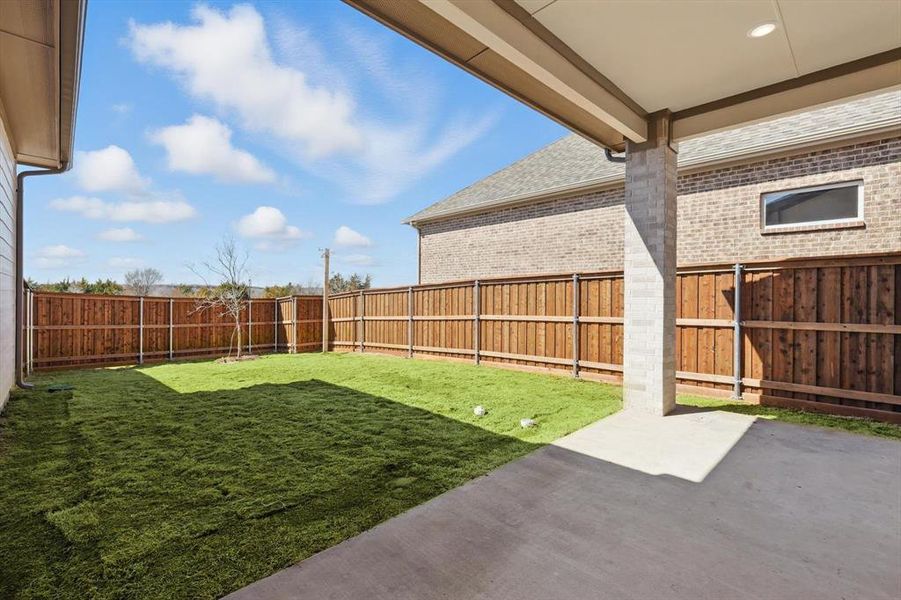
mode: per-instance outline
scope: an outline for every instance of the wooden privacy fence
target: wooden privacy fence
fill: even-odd
[[[677,382],[707,392],[739,396],[762,403],[901,422],[901,253],[888,255],[750,263],[679,269],[676,285],[677,321],[675,354]],[[577,376],[614,378],[622,376],[624,283],[622,271],[468,281],[337,294],[328,298],[330,349],[458,358],[470,361],[565,370]],[[234,325],[214,311],[196,312],[194,300],[28,292],[26,300],[26,361],[29,369],[131,363],[221,354],[228,350]],[[254,352],[298,352],[319,350],[322,338],[322,296],[297,296],[274,299],[254,299],[242,319],[244,348]]]
[[[26,289],[25,363],[28,370],[64,367],[130,364],[225,354],[236,346],[234,322],[217,308],[198,310],[196,299],[189,298],[138,297],[35,292]],[[298,352],[318,349],[321,345],[322,296],[295,296],[286,298],[250,300],[241,316],[242,351],[259,353],[281,351]]]
[[[785,261],[679,269],[677,280],[676,374],[678,383],[713,390],[731,390],[733,395],[769,404],[901,422],[901,265],[901,254],[876,256]],[[566,370],[575,375],[621,377],[623,345],[623,272],[597,273],[497,279],[374,290],[334,295],[329,300],[331,346],[336,349],[463,358],[467,360]]]

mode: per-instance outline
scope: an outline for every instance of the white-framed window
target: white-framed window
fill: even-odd
[[[809,187],[765,193],[761,195],[761,226],[764,231],[771,231],[808,226],[825,226],[844,223],[851,224],[863,222],[864,209],[863,182],[859,181],[841,182]]]

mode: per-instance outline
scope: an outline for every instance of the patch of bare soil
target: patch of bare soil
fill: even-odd
[[[241,355],[240,357],[234,356],[221,357],[214,362],[222,364],[228,364],[232,363],[258,359],[260,357],[257,355]]]

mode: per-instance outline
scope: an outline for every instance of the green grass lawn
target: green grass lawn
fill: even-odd
[[[901,440],[901,426],[876,421],[869,419],[845,417],[840,416],[743,403],[725,399],[684,395],[679,395],[678,404],[704,409],[712,409],[756,416],[761,419],[772,420],[801,425],[810,425],[844,430],[849,432]]]
[[[0,428],[0,598],[215,598],[320,551],[620,408],[618,388],[563,378],[457,364],[374,356],[305,354],[277,355],[231,365],[202,362],[131,368],[62,372],[34,377],[38,392],[14,393]],[[60,383],[73,384],[74,391],[48,393],[47,386]],[[522,430],[519,419],[533,417],[539,426]],[[471,411],[479,403],[489,412],[479,419]]]
[[[227,366],[205,361],[148,367],[59,372],[35,377],[37,391],[15,393],[0,423],[0,598],[216,598],[318,552],[620,408],[622,394],[618,387],[567,378],[443,362],[415,361],[374,355],[306,354],[273,356]],[[722,400],[682,397],[680,402],[704,409],[730,410],[791,422],[835,427],[901,439],[901,428],[860,420],[737,404]],[[535,418],[539,426],[523,430],[518,423],[522,417]],[[49,385],[72,384],[75,390],[49,393]],[[476,417],[471,410],[479,403],[488,409],[486,417]]]

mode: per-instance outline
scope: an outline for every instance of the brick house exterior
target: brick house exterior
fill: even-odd
[[[901,252],[901,93],[893,93],[789,117],[768,125],[757,125],[687,142],[679,150],[677,254],[679,265],[745,261],[795,257]],[[623,184],[618,166],[607,162],[600,150],[575,136],[570,136],[461,192],[432,206],[408,219],[420,232],[420,283],[513,275],[622,269],[623,263]],[[830,183],[862,181],[864,204],[863,221],[828,225],[807,225],[765,233],[761,225],[761,194]],[[530,196],[522,181],[541,191],[541,177],[551,178],[568,164],[568,155],[583,168],[608,169],[580,188],[579,179],[585,182],[585,173],[572,173],[552,181],[550,197]],[[805,123],[826,121],[827,127],[814,143],[796,140]],[[741,158],[741,148],[760,148],[759,133],[772,137],[784,135],[750,158]],[[725,160],[709,166],[699,154],[712,148]],[[830,137],[829,131],[843,132],[851,125],[856,134]],[[737,150],[729,161],[730,135]],[[593,157],[600,167],[588,166]],[[575,185],[567,185],[567,177],[575,180]],[[511,180],[505,190],[504,178]]]

